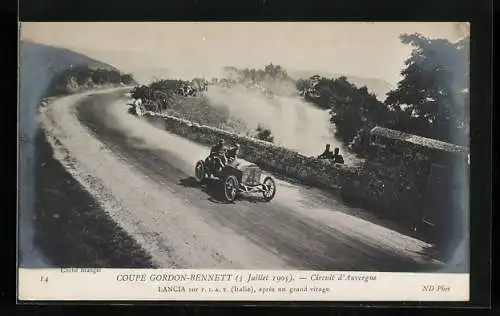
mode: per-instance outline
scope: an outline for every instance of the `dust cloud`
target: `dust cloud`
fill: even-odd
[[[128,145],[137,148],[156,150],[160,149],[165,152],[176,153],[168,155],[168,159],[176,163],[179,169],[188,174],[192,173],[194,166],[196,160],[205,158],[208,153],[208,149],[202,146],[176,135],[165,132],[163,124],[159,121],[155,123],[133,116],[126,111],[124,104],[125,98],[109,104],[104,108],[105,114],[103,118],[107,127],[126,132]],[[171,150],[175,147],[175,151]],[[183,155],[180,153],[187,153]]]
[[[334,137],[334,128],[329,121],[329,114],[327,110],[320,109],[298,98],[277,96],[265,97],[259,92],[254,92],[241,87],[234,87],[229,89],[210,87],[205,95],[212,107],[219,109],[229,110],[230,115],[242,121],[254,131],[259,124],[270,129],[275,139],[275,144],[297,151],[306,156],[316,156],[324,150],[325,144],[329,143],[334,147],[342,147],[341,143]]]

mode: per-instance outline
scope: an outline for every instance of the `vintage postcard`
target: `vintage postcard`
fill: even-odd
[[[468,23],[254,22],[70,23],[20,22],[19,87],[20,104],[19,119],[18,296],[19,301],[67,300],[256,301],[469,301],[469,27]]]

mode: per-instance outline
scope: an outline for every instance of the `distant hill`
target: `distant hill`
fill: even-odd
[[[143,84],[148,84],[152,82],[160,79],[171,78],[177,78],[171,74],[170,69],[163,67],[140,67],[142,68],[129,69],[134,75],[134,77],[138,83]]]
[[[370,78],[366,78],[354,76],[335,73],[308,71],[288,71],[289,76],[295,79],[304,78],[308,78],[315,75],[318,75],[329,78],[337,78],[343,76],[347,77],[348,81],[359,87],[363,86],[367,87],[369,91],[375,94],[379,100],[384,101],[386,97],[386,93],[393,89],[394,87],[383,79]]]
[[[54,69],[61,70],[59,66],[68,66],[72,65],[77,66],[88,66],[91,68],[101,68],[111,70],[119,70],[111,65],[99,61],[69,49],[58,47],[27,41],[20,41],[20,45],[19,49],[20,53],[20,61],[22,66],[24,62],[36,59],[39,64],[43,63],[55,67]]]
[[[63,93],[64,91],[74,93],[80,90],[85,89],[92,88],[94,84],[100,85],[110,83],[119,84],[122,77],[129,79],[123,82],[135,83],[133,77],[129,74],[125,74],[115,67],[111,65],[89,57],[85,55],[69,49],[47,45],[30,41],[20,41],[19,46],[20,59],[19,72],[20,88],[21,98],[36,93],[38,99],[44,96]],[[71,71],[72,68],[76,72],[72,74],[65,80],[58,76],[65,72]],[[97,80],[83,81],[75,82],[77,77],[81,80],[85,80],[85,76],[94,76],[95,72]],[[81,76],[74,77],[82,69],[91,69],[91,73],[80,72]],[[53,81],[56,77],[66,82],[65,83]],[[107,78],[102,80],[98,78]]]

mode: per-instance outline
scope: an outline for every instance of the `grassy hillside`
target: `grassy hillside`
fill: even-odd
[[[175,96],[173,100],[164,111],[165,113],[186,119],[196,123],[214,127],[241,134],[247,135],[251,135],[252,132],[244,122],[237,120],[231,116],[228,108],[227,110],[220,106],[216,109],[210,105],[208,100],[203,97],[191,97]]]

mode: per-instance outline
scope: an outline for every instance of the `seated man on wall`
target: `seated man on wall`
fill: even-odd
[[[332,151],[331,152],[331,148],[330,144],[327,144],[325,149],[324,152],[317,157],[319,159],[332,159],[334,155]]]
[[[326,159],[330,160],[335,163],[343,164],[344,162],[343,156],[340,154],[339,153],[339,149],[337,146],[334,150],[334,152],[331,151],[331,147],[330,144],[327,144],[325,150],[322,154],[318,156],[318,159]]]
[[[339,153],[339,148],[335,148],[334,150],[334,154],[332,159],[334,163],[344,164],[344,160],[342,155],[340,154]]]

